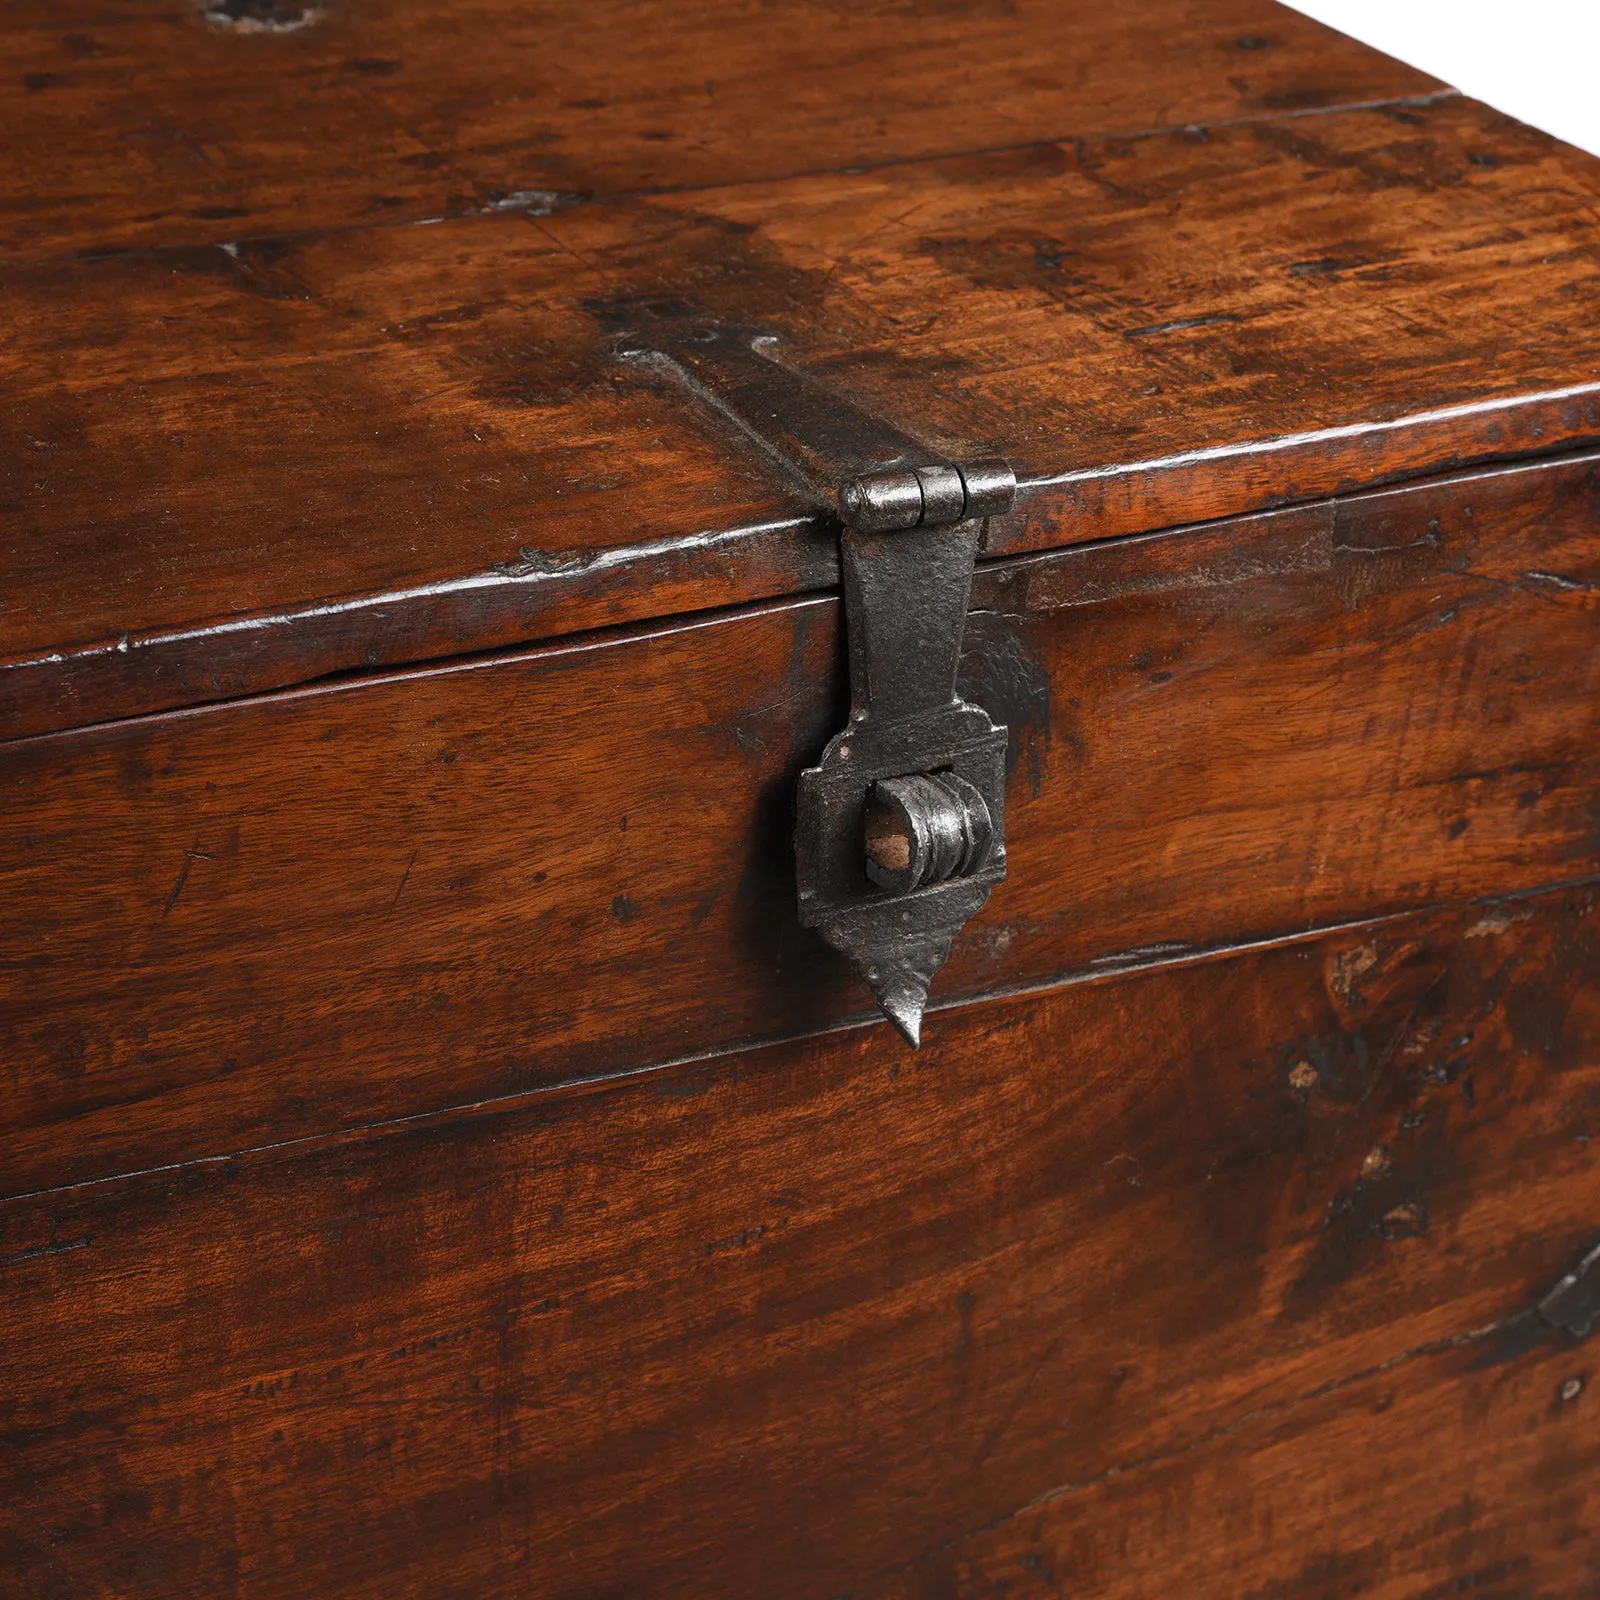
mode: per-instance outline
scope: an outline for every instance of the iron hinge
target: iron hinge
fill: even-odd
[[[618,346],[624,360],[668,373],[749,438],[840,522],[851,688],[850,719],[798,782],[795,841],[799,918],[848,958],[907,1042],[917,1046],[929,987],[958,933],[1005,875],[1004,800],[1006,729],[956,693],[956,674],[983,521],[1012,507],[1017,487],[1014,471],[1004,460],[953,461],[923,446],[786,361],[776,337],[762,330],[667,317],[644,324]]]

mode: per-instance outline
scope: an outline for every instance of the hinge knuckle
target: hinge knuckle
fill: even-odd
[[[955,466],[936,465],[916,468],[923,495],[923,524],[928,525],[944,525],[961,521],[965,517],[967,496],[963,473]]]
[[[987,518],[1004,514],[1012,508],[1017,494],[1017,477],[1009,463],[1000,459],[985,459],[962,466],[960,470],[964,482],[966,502],[964,514],[967,518]]]
[[[847,526],[862,533],[881,533],[923,526],[941,526],[1003,514],[1014,504],[1017,485],[1014,470],[1003,460],[987,459],[964,465],[941,463],[901,470],[866,473],[846,483],[839,496],[840,516]]]
[[[840,516],[847,526],[866,533],[879,533],[904,530],[920,525],[924,515],[924,490],[916,471],[897,471],[863,475],[846,484],[839,495]]]

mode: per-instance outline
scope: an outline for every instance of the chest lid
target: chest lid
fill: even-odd
[[[673,7],[641,24],[633,7],[314,6],[246,0],[171,11],[22,1],[2,24],[23,71],[0,94],[0,294],[0,737],[14,737],[838,584],[835,506],[738,405],[638,354],[661,326],[742,330],[844,415],[874,418],[942,463],[1005,460],[1019,492],[983,535],[989,557],[1202,522],[1489,460],[1549,453],[1600,438],[1600,164],[1266,0],[909,8],[886,4]]]

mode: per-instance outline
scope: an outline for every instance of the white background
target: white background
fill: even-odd
[[[1600,156],[1600,0],[1287,0],[1294,8],[1408,63],[1513,116]]]

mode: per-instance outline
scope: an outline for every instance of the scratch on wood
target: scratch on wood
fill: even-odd
[[[591,196],[586,192],[574,192],[537,189],[529,189],[491,195],[480,209],[486,214],[521,214],[531,216],[546,216],[556,211],[585,203]]]
[[[1329,506],[1264,513],[1236,521],[1226,528],[1172,530],[1082,547],[1064,554],[1015,558],[1004,571],[1027,574],[1024,608],[1030,614],[1046,614],[1069,607],[1097,605],[1126,597],[1230,586],[1262,579],[1331,571],[1334,561],[1334,516]],[[981,606],[992,598],[990,574],[981,571],[975,589]]]
[[[1537,570],[1530,570],[1523,574],[1525,580],[1545,585],[1564,591],[1584,591],[1591,586],[1559,574]]]
[[[1380,557],[1393,555],[1412,550],[1436,550],[1442,547],[1442,539],[1435,523],[1422,537],[1394,544],[1376,545],[1355,545],[1336,539],[1333,546],[1335,554],[1342,557]]]
[[[1036,1359],[1016,1399],[1010,1406],[1005,1415],[989,1434],[973,1463],[975,1468],[986,1460],[1013,1424],[1025,1405],[1044,1367],[1056,1355],[1066,1336],[1059,1333]]]
[[[390,904],[386,916],[390,915],[396,907],[406,885],[419,852],[419,847],[412,852]]]
[[[1088,963],[1089,967],[1096,969],[1114,968],[1192,952],[1196,948],[1192,943],[1184,941],[1170,941],[1135,947],[1127,950],[1092,958]]]
[[[93,1243],[94,1235],[86,1235],[79,1238],[65,1241],[53,1241],[46,1244],[28,1248],[0,1258],[0,1267],[87,1248]]]
[[[1133,1169],[1125,1178],[1129,1186],[1142,1187],[1143,1170],[1142,1165],[1135,1156],[1130,1153],[1124,1152],[1114,1156],[1102,1165],[1109,1168],[1123,1162],[1130,1163]]]
[[[213,861],[215,857],[192,847],[185,850],[183,862],[171,892],[163,908],[162,917],[165,918],[173,908],[182,892],[185,885],[192,865],[195,860]]]
[[[1059,1485],[977,1527],[942,1540],[878,1575],[887,1578],[906,1572],[964,1542],[996,1530],[1017,1517],[1036,1512],[1057,1501],[1089,1490],[1105,1482],[1166,1464],[1194,1450],[1235,1433],[1260,1418],[1287,1412],[1413,1362],[1471,1347],[1500,1333],[1508,1324],[1499,1322],[1461,1334],[1448,1336],[1408,1349],[1379,1363],[1329,1381],[1299,1395],[1267,1402],[1176,1446],[1117,1464],[1087,1478]]]
[[[1124,337],[1130,339],[1163,334],[1219,324],[1237,323],[1242,319],[1235,313],[1214,313],[1125,330]]]

